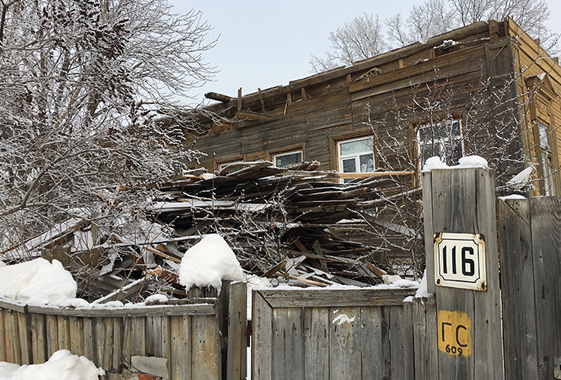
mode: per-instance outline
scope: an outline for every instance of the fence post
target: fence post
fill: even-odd
[[[483,379],[503,379],[502,338],[500,304],[494,172],[490,169],[476,168],[450,168],[424,172],[422,176],[428,291],[436,293],[438,356],[439,380],[456,379],[476,380]]]

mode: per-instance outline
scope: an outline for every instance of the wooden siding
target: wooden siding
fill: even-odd
[[[561,179],[559,171],[559,165],[561,161],[561,101],[561,68],[558,60],[549,56],[538,43],[531,38],[513,21],[508,20],[508,33],[513,41],[513,48],[514,62],[513,69],[516,76],[516,83],[520,104],[520,119],[522,123],[522,133],[525,152],[529,163],[534,163],[537,167],[539,159],[537,130],[533,128],[536,121],[542,121],[548,124],[550,132],[550,141],[552,153],[554,153],[553,162],[555,172],[554,179],[557,194],[561,194]],[[553,93],[548,93],[541,91],[534,93],[527,79],[540,75],[548,74],[546,80],[552,87]],[[534,195],[543,195],[543,189],[540,183],[536,181]],[[541,83],[537,87],[541,89],[548,86]]]

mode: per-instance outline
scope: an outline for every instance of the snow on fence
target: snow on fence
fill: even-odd
[[[411,302],[404,302],[405,298],[415,294],[415,289],[392,289],[358,288],[354,289],[261,289],[253,290],[253,376],[255,380],[276,379],[429,379],[436,367],[436,311],[434,298],[416,299]]]
[[[106,379],[135,379],[139,372],[170,379],[221,379],[237,380],[245,378],[246,356],[246,283],[230,283],[225,281],[219,297],[208,297],[199,289],[191,289],[189,303],[157,305],[152,306],[93,309],[73,309],[41,307],[22,304],[14,301],[0,300],[0,361],[22,364],[44,363],[56,350],[69,349],[73,354],[85,356],[107,372]]]

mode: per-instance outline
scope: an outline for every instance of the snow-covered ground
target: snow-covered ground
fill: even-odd
[[[52,355],[48,361],[42,364],[26,365],[20,366],[12,363],[0,362],[0,380],[98,380],[100,375],[105,375],[105,371],[101,368],[97,368],[94,363],[82,356],[73,355],[67,350],[59,350]]]

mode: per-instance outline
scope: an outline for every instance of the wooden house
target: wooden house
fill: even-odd
[[[321,169],[349,173],[367,173],[377,171],[418,171],[428,157],[438,155],[449,164],[455,164],[461,156],[476,155],[484,157],[497,172],[499,184],[504,184],[514,175],[531,164],[535,169],[532,176],[534,195],[561,193],[558,146],[561,134],[556,128],[561,119],[561,69],[556,58],[552,58],[511,19],[500,21],[480,22],[431,38],[424,43],[415,43],[354,64],[293,81],[288,84],[244,95],[241,88],[236,97],[209,92],[206,97],[220,102],[205,108],[219,116],[207,119],[204,134],[189,136],[188,143],[206,154],[197,165],[214,172],[231,162],[269,160],[280,167],[305,161],[318,161]],[[418,175],[411,175],[412,184],[418,185]]]

